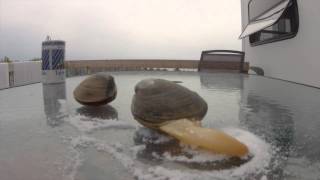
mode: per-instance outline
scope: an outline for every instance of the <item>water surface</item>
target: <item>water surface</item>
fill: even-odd
[[[320,90],[264,77],[225,73],[169,72],[112,72],[118,87],[118,96],[111,104],[97,108],[90,108],[82,106],[73,99],[72,93],[74,89],[85,76],[68,78],[65,84],[47,85],[37,84],[2,90],[0,92],[0,179],[80,179],[202,179],[311,179],[320,179],[320,133],[318,129],[320,125]],[[234,136],[247,145],[252,156],[247,159],[231,159],[218,155],[214,155],[182,146],[174,140],[142,127],[133,119],[130,109],[131,101],[135,84],[145,78],[161,78],[181,82],[180,84],[197,92],[207,101],[209,109],[203,121],[203,126],[219,129]]]

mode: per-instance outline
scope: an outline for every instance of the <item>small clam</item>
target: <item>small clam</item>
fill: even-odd
[[[200,122],[207,112],[207,103],[196,93],[180,85],[170,81],[159,79],[146,79],[138,83],[135,87],[135,94],[132,101],[131,110],[134,117],[138,122],[147,127],[159,130],[172,136],[186,144],[192,145],[220,154],[240,157],[246,155],[248,152],[248,148],[243,144],[234,138],[220,131],[202,127]]]
[[[73,93],[75,100],[84,105],[88,105],[97,106],[106,104],[112,101],[116,98],[117,92],[116,83],[115,85],[114,78],[110,75],[102,73],[97,73],[99,74],[92,75],[87,78],[80,83],[76,88]]]

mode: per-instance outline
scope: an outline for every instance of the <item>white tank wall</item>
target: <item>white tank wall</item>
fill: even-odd
[[[9,67],[7,63],[0,63],[0,89],[8,88],[9,86]]]
[[[32,61],[28,62],[17,62],[13,63],[14,81],[14,86],[19,86],[28,84],[41,82],[41,62],[39,61]]]
[[[243,39],[243,50],[246,54],[246,61],[250,61],[250,66],[258,66],[264,69],[265,73],[265,76],[268,76],[310,85],[313,86],[320,87],[320,56],[319,58],[320,50],[320,22],[318,19],[320,16],[319,6],[320,8],[320,0],[297,0],[298,4],[300,25],[298,35],[294,38],[253,47],[251,47],[248,38]],[[242,23],[243,29],[248,22],[248,4],[249,0],[242,0]]]

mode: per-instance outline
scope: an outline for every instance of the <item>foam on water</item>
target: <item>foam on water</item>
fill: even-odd
[[[135,162],[130,156],[122,154],[122,155],[117,153],[109,147],[104,149],[108,152],[112,154],[116,157],[120,157],[120,162],[132,172],[133,172],[137,179],[147,180],[156,179],[188,180],[199,179],[236,179],[242,177],[246,177],[250,175],[265,171],[266,166],[267,167],[270,160],[271,156],[269,152],[269,145],[254,135],[248,132],[238,129],[229,130],[229,133],[235,134],[239,135],[236,138],[242,139],[244,143],[249,146],[250,152],[254,155],[253,159],[242,166],[233,168],[229,170],[213,171],[186,171],[182,170],[170,169],[160,166],[149,167],[144,169],[141,167],[134,166]],[[221,160],[221,156],[217,157],[217,156],[206,154],[199,154],[199,157],[195,156],[193,160],[201,162],[206,161],[210,158],[215,158],[215,160]],[[174,158],[170,156],[170,160],[174,160]],[[128,156],[125,158],[123,157]]]
[[[227,128],[229,129],[224,129],[224,132],[234,137],[248,146],[250,154],[252,154],[253,158],[248,162],[237,168],[233,170],[232,175],[237,176],[243,176],[251,174],[262,173],[266,173],[269,171],[265,168],[267,168],[271,160],[272,154],[272,150],[271,145],[266,143],[266,142],[255,135],[247,131],[241,129],[231,128]]]
[[[216,178],[229,179],[235,177],[237,178],[242,177],[246,177],[255,174],[265,174],[268,172],[267,168],[270,162],[271,158],[271,146],[261,139],[253,134],[247,131],[239,129],[233,128],[230,128],[222,130],[234,137],[248,146],[252,159],[238,167],[233,168],[224,170],[217,170],[209,172],[197,172],[196,174],[188,172],[184,172],[180,170],[173,170],[158,166],[159,167],[153,167],[148,170],[154,173],[160,175],[166,175],[170,179],[174,177],[176,179],[205,179]],[[212,162],[218,162],[222,160],[229,158],[222,155],[215,155],[210,153],[192,149],[188,148],[185,148],[185,151],[192,155],[192,158],[183,155],[173,156],[168,153],[164,154],[163,158],[170,161],[183,162],[195,162],[199,163]],[[157,157],[158,155],[156,154],[153,156]],[[174,176],[169,175],[174,173]]]
[[[136,179],[147,180],[159,180],[166,179],[175,180],[220,179],[236,179],[246,177],[250,177],[258,174],[263,179],[268,172],[268,167],[270,163],[272,155],[271,150],[271,146],[257,136],[247,131],[236,128],[227,128],[222,130],[248,146],[251,158],[248,162],[243,163],[242,165],[221,170],[202,171],[194,169],[179,169],[158,165],[147,166],[140,162],[137,155],[146,148],[145,144],[149,143],[157,145],[168,142],[174,139],[167,136],[146,128],[138,128],[134,125],[126,122],[115,120],[106,120],[97,118],[93,118],[80,115],[74,116],[66,117],[65,120],[78,129],[82,133],[78,136],[69,138],[70,150],[70,164],[66,165],[65,169],[70,179],[74,179],[77,171],[78,167],[82,165],[83,160],[81,156],[83,149],[90,147],[94,147],[97,151],[101,151],[109,153],[129,171]],[[89,136],[92,131],[103,129],[137,129],[135,134],[142,137],[142,143],[135,145],[130,145],[118,143],[112,143]],[[230,158],[222,155],[217,155],[202,151],[182,145],[184,151],[193,156],[177,155],[172,155],[169,153],[164,153],[160,158],[170,162],[198,163],[213,162],[217,162]],[[158,156],[156,153],[152,155]]]
[[[90,146],[94,147],[98,151],[106,152],[113,156],[116,160],[122,164],[124,168],[128,170],[136,179],[143,180],[157,180],[168,179],[173,180],[222,179],[236,179],[245,177],[249,177],[259,174],[259,177],[266,178],[265,174],[268,172],[267,168],[269,165],[271,158],[271,146],[255,135],[247,131],[234,128],[223,129],[223,131],[231,135],[248,146],[252,159],[238,167],[233,167],[229,169],[208,171],[204,171],[189,169],[179,169],[169,168],[161,165],[147,166],[140,162],[137,157],[137,154],[145,148],[145,145],[136,145],[128,147],[128,145],[117,143],[106,143],[105,140],[101,140],[87,136],[72,137],[70,143],[73,151],[78,152],[74,154],[76,161],[74,162],[74,167],[69,168],[73,170],[77,169],[81,165],[82,159],[80,158],[81,150]],[[173,156],[169,154],[165,154],[162,158],[165,158],[167,161],[194,162],[220,161],[229,157],[202,152],[186,147],[184,149],[193,155],[191,159],[183,156]],[[92,130],[92,124],[82,124],[80,127],[84,129],[86,133],[88,130]],[[147,136],[149,135],[154,136],[147,129],[137,129],[142,131],[143,134]],[[161,134],[156,134],[159,135],[162,142],[168,141],[168,137],[161,137]],[[78,121],[78,117],[77,117],[73,120]],[[105,127],[105,124],[99,125]],[[82,126],[90,126],[84,128]],[[74,172],[70,173],[74,176]]]
[[[97,145],[99,140],[93,137],[87,136],[89,134],[93,132],[93,131],[105,129],[105,130],[110,129],[136,129],[136,126],[125,122],[111,119],[107,120],[98,118],[94,118],[80,115],[75,115],[69,116],[64,117],[64,121],[68,123],[74,127],[80,132],[80,136],[74,136],[62,137],[64,143],[68,143],[69,145],[68,150],[69,148],[69,152],[67,155],[68,163],[64,165],[64,174],[63,174],[66,179],[74,180],[76,176],[77,172],[79,168],[83,163],[83,150],[89,147],[96,147],[98,151],[99,149]],[[110,146],[116,151],[122,146],[119,144],[115,144],[114,146]],[[110,147],[108,152],[112,152]],[[64,101],[59,102],[62,104]]]
[[[76,127],[79,131],[89,133],[93,132],[94,130],[113,129],[135,129],[136,127],[137,126],[122,121],[110,119],[107,120],[98,118],[93,118],[85,116],[80,115],[76,115],[68,118],[66,118],[66,121],[70,123],[72,126]]]
[[[68,148],[69,149],[69,153],[67,154],[68,162],[67,160],[68,163],[64,165],[64,171],[63,176],[67,179],[74,180],[75,177],[77,173],[78,168],[82,165],[83,161],[82,154],[82,149],[88,147],[93,143],[95,142],[95,139],[84,136],[81,136],[77,137],[63,137],[64,141],[69,141],[69,145],[70,144]]]

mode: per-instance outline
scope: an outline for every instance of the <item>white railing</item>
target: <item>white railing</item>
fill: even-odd
[[[7,63],[0,63],[0,89],[8,88],[9,86],[9,67]]]
[[[5,63],[1,63],[0,66],[0,89],[4,89],[5,88],[19,86],[24,85],[41,82],[42,78],[41,73],[41,62],[39,61],[30,61],[28,62],[21,62]]]

